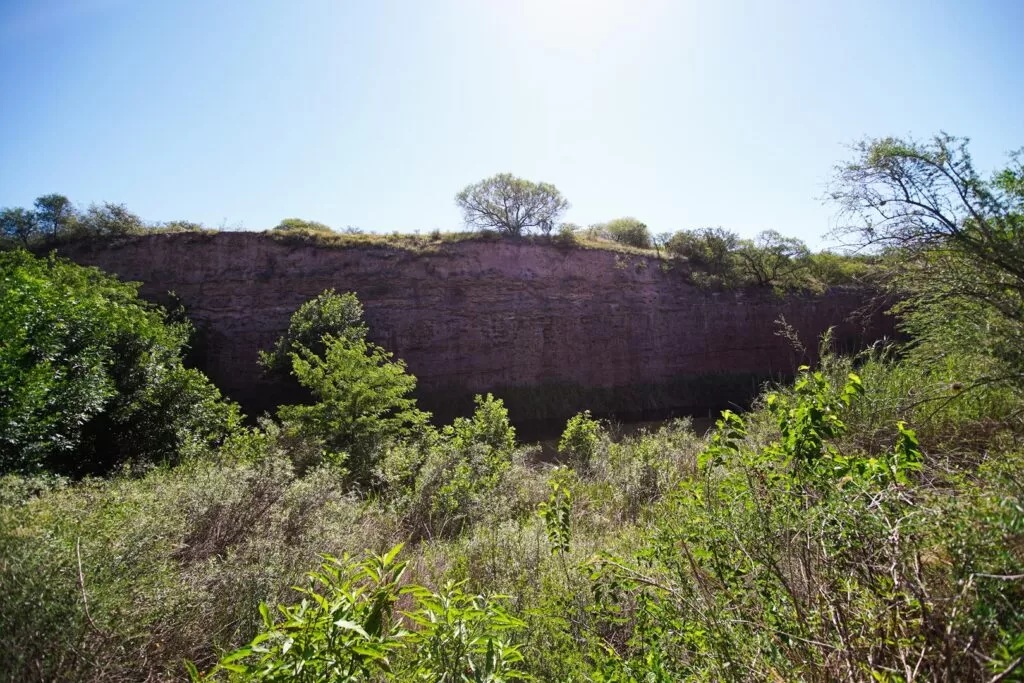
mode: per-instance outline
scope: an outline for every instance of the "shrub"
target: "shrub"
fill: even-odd
[[[405,371],[404,361],[392,359],[392,354],[363,339],[338,338],[328,335],[322,338],[326,350],[322,356],[302,346],[291,353],[293,371],[302,386],[310,390],[317,402],[312,405],[280,406],[278,415],[289,433],[321,446],[326,458],[346,468],[355,484],[362,486],[370,485],[379,459],[388,443],[418,434],[426,424],[429,414],[419,410],[412,395],[417,379]]]
[[[649,249],[653,248],[652,238],[647,225],[632,217],[623,217],[595,226],[598,231],[617,243],[641,249]]]
[[[181,359],[191,329],[184,323],[167,324],[163,310],[138,299],[136,284],[122,283],[94,268],[85,268],[55,257],[37,258],[21,251],[0,254],[0,334],[5,343],[0,348],[0,472],[50,472],[77,475],[106,472],[123,462],[170,462],[218,442],[237,425],[239,414],[198,371],[184,368]]]
[[[193,681],[215,678],[223,672],[261,681],[295,680],[332,682],[375,680],[498,681],[522,678],[520,666],[523,660],[518,647],[508,642],[505,633],[524,624],[508,615],[498,600],[465,594],[460,583],[448,583],[437,592],[415,585],[400,587],[407,563],[396,561],[401,545],[384,554],[359,560],[328,558],[321,571],[310,574],[310,585],[300,590],[312,600],[277,608],[285,618],[273,620],[266,604],[259,606],[266,629],[247,646],[227,654],[207,676],[201,676],[195,665],[187,664]],[[400,615],[393,608],[403,594],[413,597],[414,609]],[[401,628],[405,623],[412,627],[411,632]]]
[[[665,246],[667,252],[674,257],[684,259],[694,268],[704,271],[724,282],[731,281],[735,265],[734,252],[739,244],[739,237],[734,233],[718,228],[706,228],[692,231],[685,230],[679,231],[667,239]]]
[[[1005,517],[962,506],[964,499],[922,485],[923,455],[913,431],[901,423],[892,429],[893,444],[874,454],[840,448],[839,441],[846,433],[845,415],[864,393],[857,375],[836,385],[822,372],[804,372],[791,393],[766,398],[767,411],[751,422],[726,411],[701,459],[698,476],[681,484],[658,508],[655,523],[632,560],[612,555],[595,560],[591,577],[600,607],[595,613],[596,630],[617,629],[624,613],[630,615],[620,648],[606,649],[596,665],[612,680],[653,672],[663,680],[763,678],[886,678],[892,672],[910,678],[976,680],[983,674],[978,651],[1002,652],[999,671],[1012,664],[1013,635],[1021,631],[1020,617],[1005,607],[1020,601],[1022,587],[1004,578],[1020,571],[1024,558],[991,552],[1006,542]],[[1021,493],[1019,486],[993,480],[987,494],[1012,506]],[[978,589],[962,587],[980,572],[1002,577]],[[988,530],[971,542],[950,531],[974,525]],[[964,554],[964,544],[978,543],[975,554]],[[775,428],[766,432],[761,418],[770,418]]]
[[[570,465],[579,472],[584,473],[588,471],[594,458],[601,435],[601,425],[595,420],[591,419],[589,411],[585,411],[574,416],[568,421],[558,444],[558,453],[566,458]]]
[[[363,321],[363,308],[354,293],[347,292],[339,295],[332,288],[323,292],[315,298],[304,303],[291,317],[289,327],[283,336],[279,338],[271,351],[258,353],[260,365],[270,372],[280,375],[286,375],[292,371],[291,354],[303,348],[321,356],[325,349],[323,339],[325,335],[354,340],[365,339],[367,328]]]
[[[283,220],[271,230],[281,232],[295,231],[300,232],[331,233],[335,232],[329,226],[323,223],[296,218],[287,218]]]
[[[521,473],[522,464],[515,457],[515,432],[502,401],[489,395],[475,398],[477,407],[472,418],[458,418],[430,443],[425,442],[418,458],[403,449],[392,450],[384,467],[392,483],[406,482],[406,488],[396,491],[407,525],[414,537],[440,537],[456,535],[470,523],[488,517],[509,518],[525,507],[516,492],[513,473]]]
[[[58,480],[9,476],[0,480],[0,629],[7,645],[0,651],[0,681],[106,681],[171,680],[181,676],[184,657],[207,669],[223,651],[249,641],[260,630],[259,602],[293,601],[291,586],[300,583],[306,571],[318,564],[319,554],[389,548],[398,541],[397,527],[376,508],[362,504],[343,494],[343,476],[331,468],[316,468],[298,479],[281,444],[272,433],[261,437],[262,445],[251,444],[253,461],[235,462],[235,451],[225,452],[219,462],[204,461],[168,469],[156,469],[141,477],[116,477],[72,484]]]

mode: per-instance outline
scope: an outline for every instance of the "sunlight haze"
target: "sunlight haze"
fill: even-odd
[[[848,156],[845,145],[865,136],[930,135],[941,130],[972,137],[976,165],[987,174],[1024,138],[1019,50],[1024,2],[645,2],[542,0],[515,2],[174,2],[15,0],[0,8],[0,79],[8,96],[0,114],[0,206],[30,205],[35,196],[58,191],[79,204],[114,201],[151,221],[186,219],[228,228],[265,229],[290,216],[374,231],[458,230],[462,224],[452,196],[470,182],[503,171],[556,185],[573,205],[564,219],[584,225],[621,216],[637,216],[655,232],[722,225],[747,237],[767,228],[798,236],[814,247],[826,246],[834,209],[820,201],[833,166]]]

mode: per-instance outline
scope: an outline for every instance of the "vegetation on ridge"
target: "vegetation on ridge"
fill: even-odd
[[[825,336],[817,367],[802,368],[793,385],[770,387],[744,416],[726,411],[710,434],[700,437],[684,419],[616,442],[605,424],[582,412],[565,425],[558,463],[537,463],[532,448],[519,443],[502,400],[481,395],[472,414],[439,428],[428,424],[407,396],[414,380],[386,351],[367,343],[358,300],[329,291],[298,310],[286,335],[261,357],[270,369],[289,372],[313,391],[308,405],[285,407],[253,427],[240,426],[222,402],[209,434],[158,401],[153,380],[176,374],[185,331],[156,308],[137,302],[134,288],[61,260],[12,251],[2,257],[1,411],[5,458],[0,490],[0,675],[9,680],[131,680],[484,681],[537,680],[622,682],[696,680],[1013,681],[1024,677],[1024,457],[1020,295],[1015,253],[1021,241],[1022,172],[1015,164],[988,181],[974,173],[964,147],[942,135],[931,142],[870,141],[838,172],[836,193],[852,211],[886,212],[886,223],[855,223],[847,234],[865,242],[884,237],[879,280],[904,301],[897,310],[910,342],[840,357]],[[123,429],[139,414],[150,415],[132,435],[159,429],[166,451],[133,459],[134,467],[85,478],[77,463],[95,444],[73,436],[97,418]],[[695,257],[727,268],[736,249],[727,233],[708,231],[676,242]],[[115,361],[122,343],[134,351],[123,382]],[[77,396],[97,396],[80,412]]]

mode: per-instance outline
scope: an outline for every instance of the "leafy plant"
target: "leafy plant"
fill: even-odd
[[[278,415],[290,433],[320,445],[328,459],[346,467],[355,483],[362,485],[370,484],[383,450],[388,443],[418,433],[426,424],[429,414],[419,410],[413,397],[416,379],[405,371],[405,363],[380,347],[361,338],[353,339],[328,335],[322,338],[325,349],[323,357],[302,346],[291,353],[293,371],[301,384],[311,391],[317,402],[312,405],[280,406]]]
[[[599,422],[591,418],[589,410],[578,414],[569,419],[558,443],[558,453],[566,458],[571,465],[580,472],[585,472],[589,469],[596,454],[601,432],[601,427]]]
[[[309,586],[294,588],[304,596],[299,604],[278,606],[281,617],[274,619],[267,604],[259,605],[265,629],[246,646],[226,654],[206,675],[190,662],[185,664],[193,681],[220,678],[266,681],[306,681],[421,680],[445,682],[493,683],[527,678],[518,670],[523,658],[518,647],[509,643],[504,633],[524,625],[507,614],[496,598],[464,594],[461,583],[447,583],[438,593],[417,585],[400,586],[408,564],[396,559],[403,546],[397,545],[384,555],[370,555],[359,561],[327,557],[320,571],[311,573]],[[402,595],[413,596],[415,609],[398,615],[393,608]],[[411,630],[403,625],[403,615]]]
[[[93,268],[85,268],[54,256],[39,259],[21,250],[0,255],[0,472],[50,472],[80,476],[89,473],[104,473],[123,462],[165,463],[218,444],[241,420],[236,406],[222,400],[218,391],[200,372],[183,367],[182,357],[191,329],[186,323],[169,323],[163,310],[137,298],[137,284],[124,283]]]
[[[557,467],[548,481],[550,493],[547,501],[539,504],[538,513],[543,520],[552,553],[568,553],[572,535],[572,495],[570,487],[570,478],[567,471]]]

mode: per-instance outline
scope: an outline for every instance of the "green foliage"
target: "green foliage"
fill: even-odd
[[[137,299],[137,285],[123,283],[92,268],[85,268],[55,257],[40,259],[20,251],[0,254],[0,403],[0,472],[49,472],[75,475],[103,473],[124,462],[172,462],[213,445],[231,431],[240,418],[235,407],[222,401],[218,392],[200,372],[182,367],[182,353],[190,331],[184,324],[167,324],[162,310]]]
[[[0,213],[0,236],[7,245],[12,245],[27,247],[38,234],[38,222],[35,214],[23,208],[5,208]]]
[[[681,485],[660,508],[655,525],[631,560],[607,554],[592,563],[591,576],[603,623],[613,626],[629,613],[630,632],[625,647],[609,648],[601,663],[603,680],[659,680],[700,679],[884,677],[896,672],[905,677],[971,679],[979,676],[978,660],[962,653],[984,641],[990,648],[1003,641],[1001,633],[1019,631],[1019,617],[997,607],[1007,594],[993,598],[959,590],[968,560],[948,533],[949,524],[988,524],[940,490],[932,491],[919,480],[924,458],[913,431],[898,423],[895,444],[884,454],[858,453],[842,443],[848,431],[844,416],[867,394],[856,374],[834,384],[830,375],[806,370],[792,390],[767,397],[767,414],[776,425],[778,438],[764,443],[764,424],[753,424],[726,411],[702,456],[699,477]],[[985,566],[1002,577],[1018,570],[1024,558],[1002,556],[1002,562]],[[987,614],[995,607],[1000,615],[993,619],[957,618],[958,613]],[[1005,543],[1007,532],[998,532],[980,545]],[[998,499],[1010,492],[994,481]]]
[[[364,486],[370,484],[379,459],[388,443],[420,433],[430,415],[417,409],[415,400],[411,395],[415,389],[416,378],[406,372],[404,361],[392,359],[394,355],[360,337],[348,338],[328,335],[322,338],[325,350],[322,356],[302,346],[291,353],[293,371],[301,385],[311,391],[316,401],[313,405],[280,406],[277,414],[290,434],[321,446],[326,458],[346,467],[355,483]]]
[[[269,432],[234,436],[219,458],[155,469],[140,477],[117,476],[74,483],[55,478],[0,477],[0,622],[6,645],[0,652],[0,681],[118,681],[171,680],[181,676],[181,659],[192,659],[205,669],[217,660],[217,653],[247,643],[261,627],[258,603],[296,600],[290,588],[318,563],[319,554],[389,547],[399,541],[395,527],[376,509],[367,509],[345,494],[343,476],[330,468],[310,469],[299,479],[290,463],[289,443],[269,426]]]
[[[539,230],[543,235],[548,235],[556,224],[559,217],[570,205],[553,185],[546,183],[535,183],[504,172],[468,186],[456,195],[456,204],[462,211],[466,225],[479,230],[494,230],[510,236],[520,236],[533,229]]]
[[[632,217],[622,217],[593,227],[610,239],[616,242],[640,249],[651,249],[653,244],[651,235],[646,224]]]
[[[1018,341],[1024,336],[1024,199],[1021,180],[1024,174],[1020,153],[1013,154],[1007,167],[986,181],[974,168],[965,140],[941,134],[926,142],[890,138],[865,140],[854,148],[856,159],[837,168],[831,196],[851,219],[839,231],[862,247],[883,251],[882,280],[901,301],[897,308],[904,330],[915,339],[910,359],[925,364],[939,363],[951,351],[964,355],[981,355],[996,362],[978,381],[1012,382],[1024,387],[1024,354]]]
[[[288,329],[270,352],[260,351],[259,362],[268,371],[279,374],[286,374],[292,371],[291,354],[304,348],[317,355],[322,355],[325,350],[323,338],[328,335],[341,339],[362,340],[366,336],[367,328],[363,321],[363,308],[354,293],[337,294],[334,289],[326,290],[315,298],[306,302],[292,315]]]
[[[404,614],[414,626],[407,640],[412,651],[408,656],[410,663],[407,671],[399,674],[396,680],[418,680],[439,682],[494,683],[515,680],[530,680],[522,671],[523,659],[519,645],[513,644],[509,638],[510,632],[525,626],[523,622],[510,616],[503,606],[501,597],[490,598],[480,595],[467,595],[463,590],[464,582],[448,582],[436,592],[420,586],[411,586],[401,591],[416,598],[416,609]]]
[[[277,607],[282,616],[275,621],[267,604],[259,605],[265,628],[249,645],[228,654],[205,676],[200,677],[195,667],[190,667],[191,679],[214,678],[222,671],[231,672],[233,678],[262,681],[363,681],[379,672],[384,673],[391,669],[389,656],[402,645],[405,634],[393,612],[406,564],[395,560],[402,546],[398,545],[383,556],[372,555],[357,564],[346,557],[339,559],[328,556],[320,571],[311,573],[309,586],[296,588],[304,597],[299,604]]]
[[[568,462],[573,468],[580,472],[588,471],[596,454],[601,434],[601,426],[599,422],[591,418],[588,410],[571,417],[567,423],[558,443],[558,451]]]
[[[201,233],[209,231],[203,224],[186,220],[172,220],[164,223],[151,229],[156,232],[177,233]]]
[[[447,583],[436,593],[419,585],[400,586],[407,564],[395,559],[403,546],[397,545],[384,555],[372,555],[361,561],[328,557],[320,572],[310,573],[311,585],[297,589],[305,596],[299,604],[277,608],[284,617],[274,620],[266,604],[260,606],[265,628],[249,645],[229,653],[204,677],[193,664],[187,665],[193,681],[216,678],[224,672],[232,680],[333,682],[375,680],[497,683],[525,678],[518,669],[523,659],[518,647],[509,643],[503,634],[524,624],[507,614],[498,600],[465,594],[460,583]],[[399,615],[393,608],[403,594],[415,599],[414,609]]]
[[[67,197],[59,194],[49,194],[37,198],[34,203],[36,220],[42,233],[51,239],[55,238],[60,234],[71,230],[78,218],[77,213],[73,205]]]
[[[147,227],[140,217],[130,212],[124,204],[117,204],[108,202],[101,204],[91,204],[84,213],[77,217],[76,230],[81,233],[96,237],[107,237],[141,233]]]
[[[572,533],[572,496],[570,486],[570,478],[566,470],[556,468],[548,482],[550,493],[548,500],[539,504],[538,513],[543,520],[552,553],[567,553],[570,546]]]
[[[285,218],[276,226],[272,230],[281,232],[292,231],[304,231],[329,234],[335,232],[327,225],[319,222],[306,220],[297,218]]]
[[[665,241],[666,251],[671,255],[685,260],[694,267],[723,282],[730,282],[732,272],[735,267],[733,253],[739,247],[739,239],[736,234],[721,228],[705,228],[691,231],[683,230],[677,232]]]
[[[742,241],[735,253],[739,270],[749,282],[762,287],[778,287],[785,288],[798,286],[801,281],[798,275],[806,268],[810,253],[803,242],[795,238],[788,238],[773,230],[767,230],[758,234],[754,240]]]
[[[855,256],[840,254],[829,251],[823,251],[809,255],[807,263],[807,273],[813,281],[813,286],[817,289],[825,289],[831,286],[869,284],[874,268],[875,259],[869,256]]]
[[[494,398],[489,392],[486,396],[474,396],[475,409],[472,418],[456,418],[451,425],[444,428],[442,435],[456,449],[464,450],[474,445],[481,445],[495,453],[497,457],[505,458],[514,450],[516,442],[515,429],[511,424],[508,413],[502,400]]]
[[[515,432],[502,401],[489,395],[475,397],[477,407],[472,418],[457,418],[452,425],[446,426],[432,443],[426,444],[419,458],[409,458],[403,450],[392,451],[383,469],[390,474],[389,481],[398,485],[399,507],[403,510],[407,525],[414,536],[441,537],[459,533],[469,522],[481,520],[489,515],[513,514],[505,506],[519,506],[515,495],[509,495],[517,468],[515,461]]]

